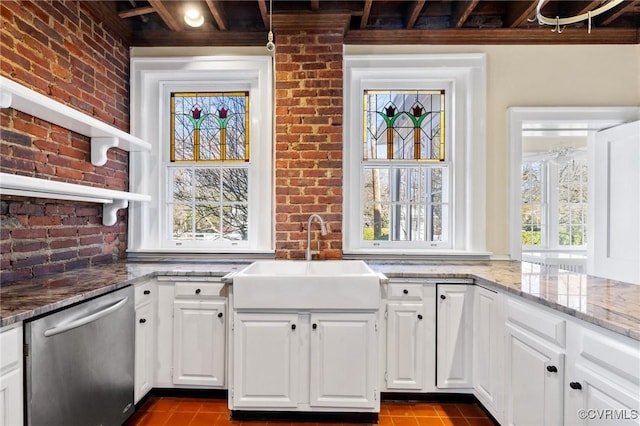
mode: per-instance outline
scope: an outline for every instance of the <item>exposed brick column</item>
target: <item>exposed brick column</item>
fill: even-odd
[[[273,20],[276,46],[275,63],[276,70],[275,111],[275,147],[276,257],[282,259],[303,259],[306,244],[307,222],[310,215],[316,212],[324,219],[330,229],[327,236],[321,237],[318,224],[312,224],[312,249],[316,249],[320,240],[320,259],[342,258],[342,183],[343,133],[342,119],[343,97],[343,46],[344,34],[350,18],[348,14],[314,14],[274,15]]]

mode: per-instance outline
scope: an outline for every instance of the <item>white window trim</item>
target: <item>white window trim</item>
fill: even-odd
[[[522,260],[521,227],[521,171],[523,136],[523,127],[532,123],[546,129],[565,128],[569,125],[589,131],[589,137],[593,137],[594,132],[601,129],[617,125],[626,122],[637,120],[640,115],[640,108],[619,106],[608,107],[596,106],[588,107],[545,106],[541,107],[511,107],[507,110],[509,146],[509,195],[508,199],[509,213],[509,254],[511,259]],[[593,240],[593,205],[589,202],[587,227],[587,244],[588,258],[592,258],[593,245],[589,245],[588,242]],[[589,194],[593,194],[593,181],[589,179]]]
[[[486,69],[486,54],[448,54],[444,55],[345,55],[344,60],[344,129],[344,183],[343,252],[348,255],[388,255],[441,256],[488,255],[486,248]],[[452,207],[452,243],[450,249],[428,248],[428,242],[422,247],[416,248],[394,243],[392,247],[371,248],[363,245],[361,237],[360,214],[362,178],[359,165],[362,160],[362,101],[364,89],[379,89],[382,84],[387,88],[409,89],[444,88],[446,84],[453,90],[452,105],[455,115],[445,131],[452,137],[454,144],[449,148],[454,156]]]
[[[132,152],[130,156],[129,189],[152,195],[152,202],[146,204],[138,203],[129,207],[128,252],[207,253],[274,253],[273,160],[273,65],[271,56],[200,56],[196,57],[143,57],[131,59],[131,133],[151,143],[153,147],[150,152]],[[216,241],[203,247],[203,243],[182,241],[182,245],[169,244],[165,227],[167,167],[168,158],[169,104],[168,94],[172,91],[207,91],[238,90],[240,87],[250,91],[250,132],[251,137],[250,148],[249,203],[260,206],[249,210],[249,241]]]

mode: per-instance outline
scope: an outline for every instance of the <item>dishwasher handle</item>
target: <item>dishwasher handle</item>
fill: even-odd
[[[127,303],[129,297],[127,296],[110,306],[104,309],[73,321],[67,324],[51,328],[44,331],[44,337],[50,337],[62,333],[87,324],[106,316],[115,311]]]

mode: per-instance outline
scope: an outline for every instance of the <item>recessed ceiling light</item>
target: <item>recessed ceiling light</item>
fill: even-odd
[[[185,10],[184,16],[184,20],[186,24],[192,27],[200,27],[204,22],[204,18],[201,12],[198,8],[194,7],[190,7]]]

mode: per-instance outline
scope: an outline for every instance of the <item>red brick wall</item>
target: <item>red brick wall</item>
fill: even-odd
[[[1,52],[0,71],[2,75],[127,132],[129,124],[129,48],[117,34],[111,34],[83,7],[82,2],[39,1],[35,2],[4,0],[0,2],[2,29],[0,43]],[[1,263],[0,282],[6,284],[16,280],[98,263],[110,262],[125,255],[126,241],[126,210],[120,210],[117,223],[111,227],[102,226],[102,205],[87,203],[3,196],[0,206]],[[126,191],[128,187],[128,154],[122,151],[110,149],[107,164],[98,168],[90,163],[90,139],[12,109],[0,111],[0,171]]]
[[[344,34],[333,24],[333,29],[276,29],[276,130],[275,152],[276,254],[277,259],[299,259],[305,257],[307,220],[311,214],[317,213],[328,223],[329,235],[321,237],[318,223],[312,223],[312,249],[316,249],[320,239],[320,258],[340,258],[342,254],[342,138],[343,75],[342,68]],[[300,26],[299,22],[292,27]]]

